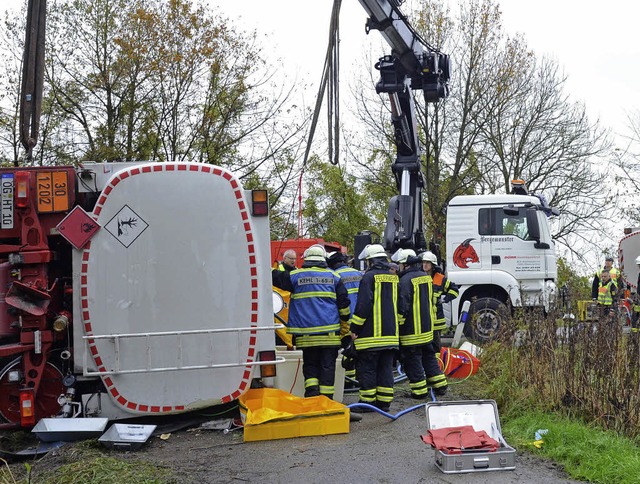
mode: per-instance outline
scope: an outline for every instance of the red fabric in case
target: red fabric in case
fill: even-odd
[[[475,431],[472,426],[460,426],[429,430],[426,435],[421,436],[421,439],[427,444],[441,451],[449,453],[459,453],[470,450],[480,450],[488,452],[494,452],[500,447],[499,443],[488,435],[485,431]]]

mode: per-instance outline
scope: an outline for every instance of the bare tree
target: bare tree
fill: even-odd
[[[602,228],[601,222],[607,218],[614,202],[602,188],[603,173],[599,168],[610,154],[610,146],[606,132],[587,118],[584,106],[571,100],[565,92],[565,77],[560,74],[557,63],[536,57],[521,36],[508,36],[503,29],[500,10],[495,0],[461,0],[454,15],[439,2],[426,0],[411,14],[411,20],[423,37],[443,51],[451,54],[453,63],[449,98],[435,105],[428,105],[416,95],[424,154],[426,220],[432,234],[439,238],[444,234],[445,208],[452,197],[461,194],[506,192],[510,190],[510,179],[524,177],[532,190],[546,196],[551,204],[559,207],[565,214],[554,225],[554,237],[569,248],[574,247],[573,241]],[[362,95],[359,114],[379,142],[370,152],[392,159],[390,127],[376,105]]]

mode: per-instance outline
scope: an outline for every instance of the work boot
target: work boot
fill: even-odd
[[[389,412],[390,408],[390,403],[382,402],[376,402],[375,406],[379,409],[385,412]]]
[[[438,396],[442,396],[446,395],[448,386],[442,386],[444,387],[433,388],[434,393]]]
[[[363,407],[357,407],[357,411],[360,413],[369,413],[374,412],[376,411],[372,408],[368,407],[361,406]],[[359,401],[357,403],[370,405],[375,406],[375,404],[371,402],[367,402]]]

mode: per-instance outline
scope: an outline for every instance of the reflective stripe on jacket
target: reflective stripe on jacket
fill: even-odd
[[[398,336],[398,316],[397,312],[399,279],[397,275],[390,274],[386,262],[377,263],[364,274],[360,282],[356,307],[351,319],[350,330],[359,336],[355,341],[356,350],[361,350],[385,348],[398,348],[399,341]]]
[[[334,332],[340,330],[340,315],[347,319],[349,314],[348,301],[344,287],[340,282],[340,276],[329,269],[318,267],[309,267],[291,271],[290,278],[292,287],[291,304],[289,312],[288,332],[297,335],[308,335]],[[342,290],[344,301],[338,302],[337,290],[339,285]]]
[[[613,299],[616,295],[617,289],[616,284],[611,280],[606,283],[607,284],[600,283],[598,290],[598,304],[607,306],[611,306],[613,303]]]
[[[436,317],[434,323],[434,330],[444,330],[447,328],[441,299],[441,295],[445,295],[445,302],[448,302],[458,297],[459,294],[457,286],[446,278],[442,273],[437,272],[432,276],[433,280],[433,285],[434,299],[436,302]]]
[[[347,290],[348,296],[350,300],[350,310],[352,314],[354,312],[357,300],[358,289],[362,278],[362,273],[354,268],[351,268],[345,265],[345,266],[336,269],[336,271],[340,276],[342,282]]]
[[[400,346],[408,346],[426,344],[433,340],[433,323],[436,313],[434,303],[433,278],[417,267],[411,267],[401,273],[399,291],[399,303],[398,310],[400,319],[399,336]]]

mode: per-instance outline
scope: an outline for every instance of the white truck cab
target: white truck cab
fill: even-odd
[[[470,301],[469,317],[465,327],[465,335],[479,340],[487,340],[495,333],[504,317],[511,314],[509,308],[526,307],[540,307],[548,311],[555,299],[557,271],[555,248],[549,228],[548,217],[559,213],[550,207],[541,199],[535,196],[514,193],[505,195],[470,195],[453,197],[448,206],[446,240],[447,278],[459,286],[459,297],[451,302],[450,315],[453,324],[457,324],[460,309],[465,301]]]

